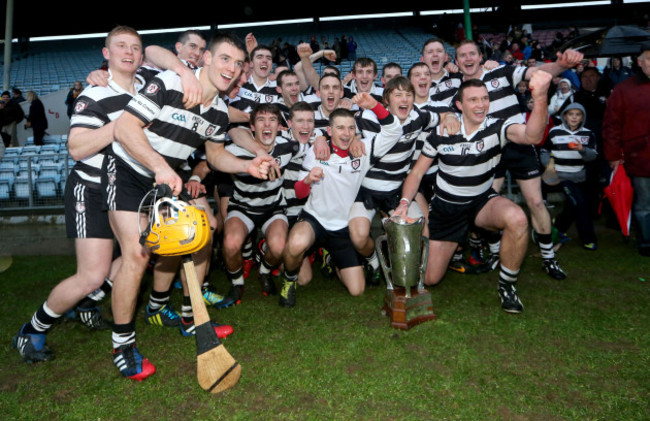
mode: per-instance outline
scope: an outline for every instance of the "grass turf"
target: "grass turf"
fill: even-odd
[[[594,252],[583,250],[575,239],[563,247],[557,255],[569,278],[558,282],[543,274],[536,247],[531,245],[517,285],[526,310],[520,316],[502,312],[496,292],[497,272],[475,276],[449,273],[440,285],[430,289],[437,318],[406,331],[394,330],[380,311],[385,288],[371,288],[361,297],[350,297],[338,281],[323,278],[316,270],[311,285],[298,288],[298,303],[294,309],[279,308],[276,297],[263,298],[254,272],[248,280],[242,304],[225,310],[209,310],[214,322],[232,324],[236,332],[222,342],[244,368],[238,386],[217,396],[205,392],[196,384],[194,339],[182,337],[177,330],[145,325],[142,305],[137,312],[138,347],[157,367],[157,374],[140,383],[122,379],[111,361],[110,332],[92,332],[73,320],[58,324],[48,336],[48,343],[57,355],[53,361],[33,365],[22,363],[17,352],[10,347],[12,337],[43,301],[52,286],[74,271],[74,257],[15,257],[12,267],[0,274],[1,291],[0,300],[3,351],[0,356],[0,412],[5,420],[66,419],[77,420],[166,419],[399,420],[447,419],[562,420],[647,420],[650,397],[648,289],[650,285],[650,259],[639,257],[632,244],[623,244],[617,232],[599,227],[599,249]],[[211,279],[222,293],[227,290],[225,277],[217,270]],[[180,291],[172,293],[173,304],[180,309]],[[150,277],[145,277],[143,296],[146,301]],[[110,318],[109,302],[101,305]]]

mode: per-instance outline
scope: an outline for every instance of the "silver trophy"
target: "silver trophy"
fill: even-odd
[[[385,234],[379,236],[376,242],[376,250],[387,284],[387,290],[384,302],[383,312],[391,317],[393,328],[407,329],[414,325],[427,320],[435,319],[430,295],[424,286],[424,281],[427,265],[429,246],[428,239],[422,235],[424,218],[413,219],[395,216],[382,219]],[[388,256],[383,253],[386,249]]]

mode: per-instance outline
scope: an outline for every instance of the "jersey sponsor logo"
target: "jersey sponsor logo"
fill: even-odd
[[[182,122],[186,122],[187,120],[185,115],[180,113],[173,113],[172,115],[172,119]]]
[[[151,95],[153,95],[159,92],[160,91],[160,87],[157,82],[152,82],[147,86],[146,90],[146,94]]]
[[[77,101],[76,105],[75,106],[75,112],[77,113],[81,112],[86,108],[88,104],[84,101]]]

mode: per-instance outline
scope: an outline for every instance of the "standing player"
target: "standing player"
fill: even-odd
[[[395,144],[402,134],[401,126],[398,120],[367,93],[361,93],[354,98],[354,102],[360,107],[374,112],[381,124],[381,132],[376,137],[363,139],[368,154],[357,158],[351,157],[347,150],[357,134],[354,115],[351,111],[344,109],[335,110],[331,115],[327,131],[331,138],[332,153],[328,160],[323,161],[316,158],[313,149],[309,151],[303,163],[303,167],[296,185],[296,194],[300,197],[307,197],[307,202],[290,232],[283,255],[284,267],[284,279],[279,301],[280,306],[291,307],[295,306],[295,292],[301,264],[306,253],[315,246],[323,246],[329,250],[334,263],[339,270],[340,279],[352,295],[361,295],[365,288],[365,282],[362,261],[352,244],[348,228],[347,212],[353,204],[364,177],[369,168],[372,160],[382,156]],[[307,282],[299,282],[303,285]]]
[[[550,73],[536,72],[530,79],[535,106],[527,124],[517,124],[512,120],[494,119],[487,116],[490,104],[488,91],[483,82],[475,78],[464,82],[458,90],[456,105],[462,112],[462,127],[458,134],[449,136],[439,130],[431,134],[416,164],[405,181],[399,206],[395,211],[395,215],[406,216],[408,205],[415,195],[421,180],[434,159],[438,159],[439,168],[436,179],[435,194],[430,206],[429,231],[430,242],[425,284],[436,285],[442,278],[459,242],[464,240],[470,225],[492,231],[503,230],[502,244],[500,250],[500,269],[498,291],[502,308],[507,312],[518,313],[524,310],[515,287],[520,267],[525,255],[528,238],[528,220],[522,209],[508,199],[497,194],[492,188],[492,184],[501,149],[508,141],[524,144],[535,144],[543,134],[547,123],[547,91],[552,79]]]
[[[195,74],[202,88],[202,103],[187,111],[182,104],[183,91],[179,76],[171,71],[164,72],[152,80],[128,105],[116,123],[114,141],[103,171],[110,222],[121,248],[123,263],[114,280],[112,307],[115,322],[113,329],[113,361],[123,376],[136,380],[141,380],[155,373],[155,367],[141,355],[135,345],[135,327],[134,312],[141,279],[151,254],[139,244],[139,224],[146,225],[145,216],[137,214],[141,199],[155,184],[168,184],[175,196],[182,191],[182,180],[175,170],[195,149],[205,144],[208,163],[218,169],[228,172],[248,172],[259,177],[267,176],[269,161],[259,158],[252,161],[241,161],[224,150],[223,142],[228,121],[227,109],[220,97],[238,80],[244,63],[245,45],[236,37],[225,34],[216,34],[203,57],[204,66],[196,70]],[[204,253],[195,256],[196,266],[200,267],[206,264]]]
[[[109,33],[102,52],[109,65],[107,86],[88,87],[79,95],[71,121],[71,127],[68,139],[68,149],[71,156],[77,161],[67,181],[64,198],[67,234],[69,238],[74,238],[77,261],[77,272],[72,276],[60,282],[51,292],[48,298],[14,338],[13,344],[25,361],[31,362],[49,360],[54,356],[45,343],[46,334],[59,318],[89,294],[100,287],[109,273],[113,256],[113,236],[106,211],[103,209],[100,173],[106,149],[113,141],[114,122],[121,114],[125,106],[135,95],[140,87],[136,82],[136,72],[143,58],[142,42],[140,36],[134,29],[124,26],[118,26]]]
[[[376,62],[370,58],[366,57],[362,57],[355,61],[351,74],[353,78],[352,80],[344,85],[344,96],[351,99],[358,93],[369,93],[373,98],[379,102],[383,101],[383,88],[376,85],[375,82],[378,74],[378,70]]]
[[[276,82],[269,78],[273,65],[271,48],[261,45],[257,45],[250,54],[251,59],[252,71],[251,77],[241,87],[236,98],[229,103],[234,107],[249,114],[256,104],[265,103],[273,103],[277,101],[278,93],[276,90]]]

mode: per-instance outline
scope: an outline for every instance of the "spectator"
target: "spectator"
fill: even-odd
[[[12,96],[11,101],[16,103],[20,103],[25,101],[26,99],[24,98],[20,89],[14,87],[12,90]]]
[[[348,40],[346,36],[342,35],[340,43],[340,59],[343,60],[348,60]]]
[[[69,91],[66,98],[65,103],[67,107],[67,113],[69,119],[74,111],[74,105],[76,98],[80,95],[83,90],[83,86],[81,81],[75,81],[72,88]]]
[[[356,61],[357,57],[357,50],[358,46],[356,42],[354,40],[352,36],[350,36],[348,43],[348,59],[351,61]]]
[[[597,240],[591,216],[591,210],[595,201],[593,190],[589,185],[585,163],[596,159],[597,155],[595,138],[590,130],[584,127],[585,111],[581,104],[573,103],[564,110],[561,115],[562,124],[551,129],[541,151],[541,162],[543,166],[547,166],[551,157],[555,160],[555,167],[565,199],[562,211],[556,218],[555,225],[560,232],[565,233],[574,222],[584,248],[592,251],[597,249]]]
[[[620,57],[612,57],[604,71],[604,73],[607,78],[611,83],[612,87],[633,75],[632,69],[626,66],[623,66],[622,61]]]
[[[517,84],[516,89],[517,87],[516,93],[522,112],[528,111],[527,101],[531,97],[530,93],[528,89],[528,80],[522,80]]]
[[[0,127],[3,133],[2,138],[6,146],[19,146],[18,143],[16,125],[24,119],[24,113],[22,107],[17,102],[11,101],[11,96],[8,90],[2,93],[0,103]]]
[[[572,84],[570,80],[564,78],[560,80],[557,89],[555,93],[551,98],[549,102],[548,108],[548,112],[550,116],[555,116],[558,112],[564,103],[574,92],[572,88]],[[556,123],[559,123],[559,119],[554,119]]]
[[[30,102],[29,113],[26,118],[27,121],[25,127],[28,128],[32,127],[33,133],[34,145],[43,145],[43,138],[45,134],[45,130],[48,128],[48,124],[43,103],[40,100],[34,91],[27,91],[27,100]]]
[[[608,100],[603,123],[604,153],[613,170],[623,163],[627,174],[631,177],[634,190],[634,202],[632,210],[636,224],[638,234],[637,239],[639,254],[650,258],[650,144],[648,140],[650,136],[650,109],[647,102],[650,97],[650,43],[644,43],[637,61],[639,68],[638,73],[615,86]]]

